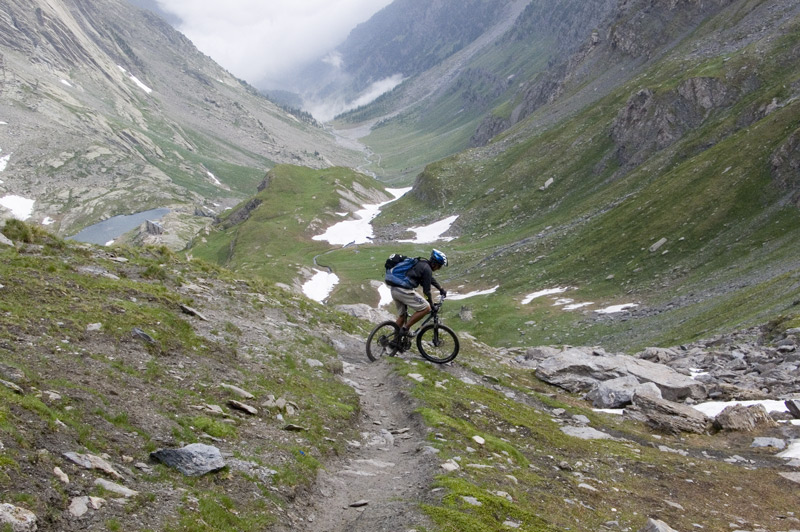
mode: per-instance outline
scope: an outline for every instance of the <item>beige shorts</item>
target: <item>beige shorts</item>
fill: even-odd
[[[391,294],[400,316],[408,313],[408,309],[414,310],[414,312],[430,308],[428,302],[414,290],[397,287],[391,287]]]

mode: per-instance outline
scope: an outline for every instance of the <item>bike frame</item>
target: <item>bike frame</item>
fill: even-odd
[[[415,327],[414,333],[417,333],[426,325],[433,319],[434,325],[438,325],[439,321],[438,314],[441,304],[440,302],[437,308],[432,308],[430,313],[426,317],[426,318]]]

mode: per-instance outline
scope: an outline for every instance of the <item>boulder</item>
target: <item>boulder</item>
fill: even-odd
[[[166,465],[177,469],[186,476],[199,476],[222,469],[226,466],[225,462],[218,448],[204,444],[194,443],[186,446],[180,449],[161,449],[151,453],[151,458],[160,461]]]
[[[627,376],[634,376],[641,382],[652,382],[660,389],[664,398],[675,402],[687,398],[704,399],[707,395],[705,385],[666,366],[625,355],[608,355],[588,354],[580,350],[572,348],[544,360],[537,367],[536,376],[543,381],[563,388],[573,393],[588,392],[600,382]]]
[[[689,406],[642,394],[636,394],[633,399],[633,406],[625,410],[625,415],[644,422],[654,429],[673,434],[684,432],[703,434],[710,428],[711,420],[704,414]]]
[[[759,427],[776,425],[775,421],[770,417],[763,405],[759,404],[748,406],[737,404],[726,407],[714,420],[714,427],[719,430],[740,431],[752,431]]]
[[[587,394],[586,399],[590,400],[595,408],[603,408],[612,409],[621,407],[631,403],[637,387],[641,385],[635,377],[629,375],[601,382],[591,391]]]
[[[785,401],[785,405],[794,418],[800,419],[800,400],[789,400]]]
[[[648,347],[643,352],[636,354],[637,358],[659,363],[666,363],[678,357],[677,353],[672,349],[652,347]]]

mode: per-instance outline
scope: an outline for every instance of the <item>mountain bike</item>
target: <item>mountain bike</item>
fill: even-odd
[[[442,364],[452,361],[457,356],[459,349],[459,341],[455,332],[441,322],[439,315],[442,301],[433,305],[430,312],[426,318],[415,330],[403,335],[399,326],[393,321],[386,321],[379,324],[373,329],[367,340],[366,350],[368,358],[373,362],[384,356],[392,356],[410,350],[412,346],[412,339],[416,338],[416,346],[423,357],[432,362]]]

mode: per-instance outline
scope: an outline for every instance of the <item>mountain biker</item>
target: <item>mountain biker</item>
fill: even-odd
[[[431,294],[431,285],[438,289],[442,297],[446,296],[446,291],[433,276],[434,272],[449,264],[446,255],[437,249],[433,249],[429,259],[421,258],[409,271],[407,275],[414,288],[406,288],[390,285],[391,294],[399,313],[396,323],[401,327],[401,333],[406,336],[410,328],[430,312],[433,305]],[[421,285],[425,300],[413,289]],[[409,308],[415,312],[409,318],[407,316]]]

